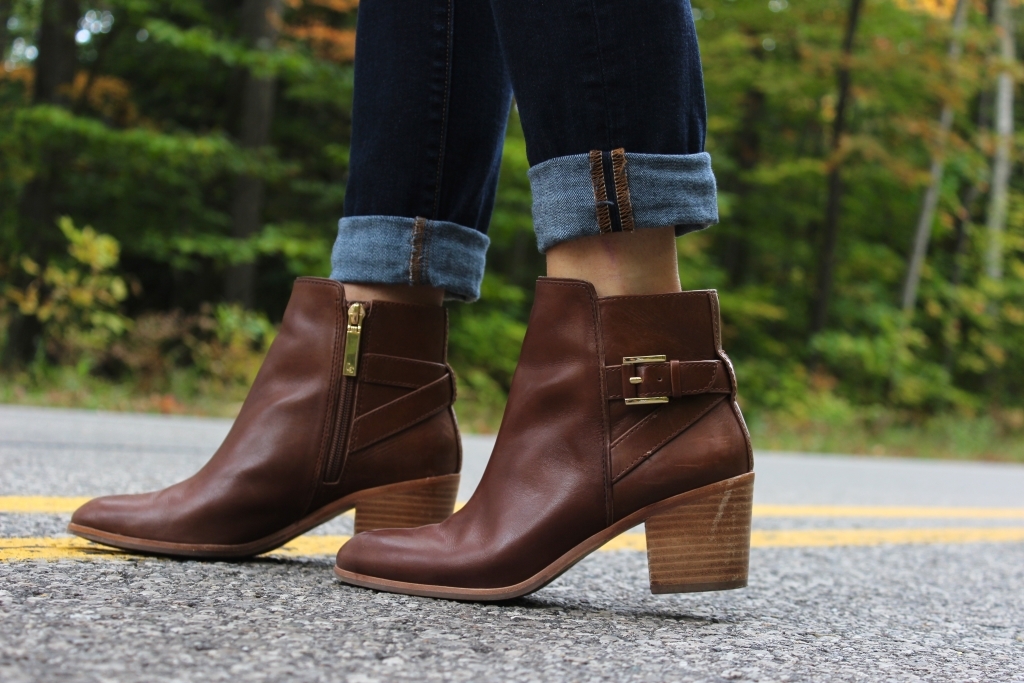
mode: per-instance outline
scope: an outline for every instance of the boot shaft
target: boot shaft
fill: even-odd
[[[722,347],[719,301],[716,290],[704,290],[658,295],[599,298],[609,431],[608,461],[613,519],[620,519],[655,501],[753,471],[753,455],[748,432],[736,400],[737,386],[732,364]]]
[[[607,523],[662,498],[753,470],[752,451],[744,420],[736,402],[736,381],[730,360],[722,348],[719,302],[714,289],[654,295],[598,297],[589,283],[541,277],[506,418],[511,436],[558,431],[568,444],[560,453],[566,467],[591,472],[590,478],[602,477]],[[552,467],[550,457],[535,466]],[[530,398],[516,396],[520,390]]]
[[[615,441],[663,405],[701,394],[728,394],[735,398],[735,379],[728,358],[722,349],[720,317],[717,293],[712,289],[658,295],[605,297],[598,299],[611,441]]]
[[[447,325],[445,311],[439,307],[347,301],[342,283],[316,278],[297,279],[278,334],[227,437],[209,462],[195,475],[159,492],[96,499],[77,511],[72,520],[72,532],[119,547],[193,557],[245,557],[267,551],[354,506],[358,530],[380,526],[414,526],[439,522],[451,513],[458,485],[461,450],[453,411],[454,380],[445,360]]]
[[[406,479],[439,476],[458,472],[461,467],[461,444],[452,405],[455,397],[454,375],[447,363],[447,312],[444,308],[384,301],[349,301],[340,283],[312,278],[300,278],[295,287],[335,285],[341,300],[333,314],[334,351],[330,367],[330,387],[320,479],[312,505],[316,507],[352,491],[395,483]]]
[[[607,533],[617,534],[653,516],[665,514],[691,492],[723,482],[715,500],[727,504],[751,467],[749,443],[734,399],[735,381],[721,345],[716,293],[709,291],[647,296],[598,298],[590,282],[542,277],[538,282],[533,310],[496,444],[479,486],[465,506],[441,524],[400,532],[385,531],[356,537],[338,553],[339,575],[393,591],[370,576],[427,589],[415,594],[460,597],[483,595],[513,597],[537,588],[605,541]],[[654,540],[660,544],[659,587],[675,590],[696,580],[675,569],[676,552],[671,544],[681,522],[669,514]],[[746,575],[722,579],[716,575],[733,571],[727,567],[706,582],[735,587]],[[717,517],[700,514],[712,524],[707,539],[716,532]],[[737,519],[748,508],[738,506]]]

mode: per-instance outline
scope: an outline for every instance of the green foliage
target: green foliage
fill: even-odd
[[[67,216],[59,221],[60,230],[67,239],[71,265],[63,267],[53,259],[44,269],[25,255],[18,265],[30,279],[25,287],[6,286],[0,300],[11,312],[37,320],[41,331],[40,355],[20,382],[29,386],[45,386],[61,376],[60,367],[73,367],[78,376],[90,374],[114,378],[129,377],[138,392],[167,392],[173,388],[191,395],[204,392],[222,395],[250,385],[277,331],[262,313],[248,311],[235,304],[204,304],[197,313],[186,314],[179,310],[145,313],[132,320],[123,314],[122,305],[130,293],[124,278],[114,272],[119,260],[120,246],[111,236],[100,234],[88,226],[78,230]]]
[[[480,305],[456,307],[452,312],[449,342],[449,354],[459,382],[459,393],[463,401],[471,407],[466,411],[459,410],[462,420],[472,431],[491,431],[499,421],[526,330],[526,326],[522,319],[527,297],[524,289],[508,283],[500,275],[487,274],[482,284]]]
[[[0,303],[14,308],[19,315],[38,320],[42,341],[38,362],[90,366],[95,355],[131,328],[132,321],[121,314],[120,305],[128,297],[128,288],[123,278],[110,272],[119,262],[119,245],[112,237],[98,233],[89,226],[77,230],[68,216],[59,220],[59,228],[68,241],[67,253],[71,256],[71,265],[63,266],[53,259],[44,268],[27,256],[21,256],[18,266],[29,282],[23,288],[9,285],[1,291]]]
[[[680,248],[684,285],[721,287],[727,347],[736,361],[747,409],[754,414],[763,409],[799,411],[832,393],[851,406],[885,405],[906,420],[950,410],[971,414],[994,404],[1020,405],[1024,379],[1024,338],[1020,329],[1022,216],[1010,216],[1005,258],[1011,272],[998,284],[984,277],[981,262],[987,239],[984,227],[991,136],[985,98],[993,86],[992,32],[982,15],[973,14],[962,60],[954,69],[945,57],[950,34],[948,18],[914,11],[885,0],[866,2],[854,48],[849,132],[835,157],[828,152],[836,98],[836,71],[847,3],[836,0],[801,3],[744,3],[731,0],[706,0],[698,26],[705,61],[709,111],[708,149],[712,154],[722,196],[723,222],[694,245]],[[956,113],[939,210],[917,308],[907,320],[898,303],[942,101],[952,102]],[[808,329],[825,203],[826,176],[835,163],[841,166],[844,181],[836,278],[828,329],[811,339]],[[1024,187],[1016,176],[1011,195],[1020,203]]]
[[[317,57],[307,41],[289,38],[288,26],[304,23],[313,12],[321,22],[343,29],[354,24],[354,13],[327,12],[296,2],[286,11],[284,35],[273,49],[249,49],[238,38],[238,3],[200,3],[182,0],[115,0],[102,6],[114,14],[112,31],[95,34],[79,48],[79,70],[66,107],[30,105],[33,77],[30,61],[7,61],[12,70],[0,72],[0,261],[7,262],[41,242],[58,243],[49,226],[24,221],[22,204],[31,185],[45,187],[52,208],[95,226],[122,243],[124,267],[141,283],[141,294],[131,304],[133,311],[182,307],[192,310],[221,296],[224,268],[255,260],[260,269],[260,297],[270,315],[279,316],[287,299],[287,283],[298,274],[327,274],[331,242],[342,207],[348,152],[352,75],[351,64]],[[270,144],[260,149],[246,149],[237,143],[239,102],[245,69],[278,79]],[[265,187],[264,228],[256,235],[242,240],[231,235],[231,200],[235,179],[241,175],[262,179]],[[36,41],[38,2],[15,6],[19,36],[31,43]]]
[[[128,376],[145,392],[166,392],[182,382],[182,375],[187,376],[192,384],[189,393],[201,391],[223,394],[231,389],[248,387],[254,379],[264,356],[276,334],[274,326],[261,314],[246,310],[235,304],[204,304],[197,313],[185,314],[179,310],[163,313],[149,313],[139,316],[133,329],[110,347],[99,360],[102,371],[115,377]]]
[[[1015,166],[1004,250],[1006,275],[997,282],[985,276],[986,216],[993,142],[991,104],[996,72],[995,33],[979,6],[973,5],[962,58],[954,67],[947,58],[950,19],[895,0],[866,0],[850,63],[852,85],[847,135],[830,151],[847,0],[772,1],[702,0],[694,5],[704,64],[709,117],[707,141],[719,184],[722,224],[677,241],[683,288],[719,288],[726,348],[736,362],[745,410],[762,445],[838,448],[866,433],[899,449],[905,425],[916,425],[938,442],[983,442],[982,455],[1024,429],[1024,326],[1024,180]],[[0,274],[6,283],[0,322],[30,315],[45,328],[41,363],[71,363],[88,371],[65,379],[76,393],[99,376],[135,381],[142,391],[197,397],[204,391],[234,391],[252,378],[296,275],[326,275],[348,169],[352,75],[349,58],[305,37],[313,25],[344,43],[356,22],[346,3],[287,2],[278,43],[251,49],[239,37],[238,3],[185,0],[105,0],[114,28],[79,46],[77,77],[64,106],[32,105],[33,63],[8,49],[0,76]],[[499,419],[531,307],[534,281],[545,265],[533,242],[525,145],[516,110],[510,117],[481,302],[451,307],[451,360],[458,373],[462,421],[473,429],[494,429]],[[908,317],[899,309],[899,297],[944,102],[955,110],[939,204],[916,307]],[[827,176],[838,164],[843,181],[834,287],[826,330],[812,337],[809,329],[824,218]],[[246,149],[238,142],[241,88],[246,70],[278,80],[270,140],[262,149]],[[241,174],[264,181],[263,227],[247,239],[231,235],[233,185]],[[257,263],[259,312],[247,312],[220,302],[227,267]],[[43,186],[55,212],[99,230],[39,226],[26,220],[25,199]],[[36,41],[39,2],[17,0],[11,38]]]

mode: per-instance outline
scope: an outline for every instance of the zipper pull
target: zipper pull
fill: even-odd
[[[344,355],[343,376],[355,377],[357,372],[362,324],[366,314],[363,304],[357,302],[350,305],[348,309],[348,322]]]

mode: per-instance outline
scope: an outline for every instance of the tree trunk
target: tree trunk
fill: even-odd
[[[39,52],[35,66],[34,104],[69,105],[71,97],[70,89],[77,67],[77,49],[75,34],[80,16],[78,0],[44,0],[41,12],[41,21],[38,45]],[[20,203],[22,250],[36,260],[43,261],[56,249],[61,249],[63,240],[55,225],[56,215],[51,202],[52,173],[56,165],[49,160],[49,154],[44,153],[35,175],[23,191]]]
[[[954,225],[954,240],[952,254],[952,265],[950,277],[950,284],[954,287],[959,287],[963,280],[963,258],[967,248],[969,236],[968,232],[971,221],[971,208],[977,200],[981,191],[976,183],[969,187],[961,202],[963,209],[957,216]]]
[[[250,71],[244,76],[239,132],[239,145],[249,150],[267,145],[272,120],[275,89],[274,78],[259,78]],[[261,178],[250,176],[239,176],[235,182],[231,211],[233,238],[244,239],[256,233],[261,228],[264,197],[264,184]],[[281,8],[279,0],[245,0],[242,11],[242,37],[249,46],[264,50],[270,50],[278,35]],[[255,303],[256,264],[251,262],[232,266],[226,271],[224,292],[226,300],[238,302],[250,309]]]
[[[1007,0],[996,0],[995,15],[1000,44],[1000,57],[1004,68],[998,76],[995,109],[996,148],[993,161],[991,187],[987,220],[987,226],[989,239],[986,257],[986,276],[999,281],[1003,274],[1003,235],[1006,221],[1012,149],[1014,80],[1012,73],[1015,59],[1014,26]]]
[[[78,0],[43,0],[38,45],[39,52],[35,65],[34,103],[68,105],[71,96],[70,89],[77,67],[77,48],[75,36],[80,15]],[[20,226],[17,249],[41,263],[45,263],[49,255],[63,250],[64,242],[55,223],[57,217],[52,200],[53,174],[58,165],[52,155],[44,152],[34,177],[25,187],[19,201]],[[34,356],[40,327],[36,319],[15,315],[11,322],[1,360],[6,368],[28,363]]]
[[[951,256],[952,265],[950,276],[950,283],[955,293],[961,284],[963,279],[964,266],[963,262],[968,243],[970,226],[972,217],[971,209],[980,195],[980,189],[977,183],[972,183],[961,198],[961,209],[957,214],[954,224],[954,238]],[[944,340],[945,351],[944,368],[950,373],[954,372],[955,346]],[[962,335],[962,330],[965,323],[964,317],[960,313],[956,324]]]
[[[10,43],[10,35],[7,26],[7,24],[13,12],[13,0],[0,0],[0,62],[4,61],[4,56]]]
[[[742,114],[738,131],[734,156],[741,172],[735,188],[738,204],[742,205],[744,199],[755,192],[745,176],[759,165],[761,157],[761,141],[759,133],[759,123],[764,114],[766,99],[764,93],[755,86],[751,86],[744,95],[742,102]],[[723,233],[724,241],[723,265],[727,271],[730,285],[734,287],[742,286],[750,276],[750,256],[747,235],[731,229]],[[754,56],[760,61],[765,51],[758,46],[754,51]]]
[[[34,103],[65,104],[70,101],[70,94],[68,87],[73,81],[77,65],[77,47],[75,39],[80,13],[78,0],[43,0],[38,46],[39,53],[36,62]]]
[[[850,95],[851,74],[850,66],[853,44],[859,20],[862,0],[850,0],[847,23],[837,75],[838,97],[830,147],[832,168],[828,178],[828,192],[822,241],[820,247],[816,294],[812,311],[811,330],[812,335],[822,331],[826,324],[834,274],[834,266],[842,188],[839,157],[842,138],[845,133],[846,117]]]
[[[903,311],[908,315],[912,312],[916,303],[917,292],[930,238],[944,171],[945,148],[954,118],[954,110],[951,102],[945,102],[941,111],[936,145],[931,164],[929,184],[925,194],[915,233],[914,242],[903,290],[902,303]],[[962,51],[962,36],[967,20],[969,4],[968,0],[958,0],[953,20],[953,31],[948,50],[948,55],[951,66],[959,61]]]

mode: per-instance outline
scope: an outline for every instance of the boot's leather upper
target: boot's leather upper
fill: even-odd
[[[713,290],[662,295],[598,298],[589,282],[543,278],[538,283],[535,302],[495,448],[479,486],[466,506],[443,523],[414,529],[374,531],[356,536],[338,552],[338,567],[349,572],[401,582],[471,588],[495,588],[513,585],[533,576],[576,545],[633,512],[671,496],[751,471],[752,461],[749,439],[735,400],[735,380],[730,363],[721,348],[717,295]],[[625,357],[662,356],[666,359],[623,363]],[[635,404],[634,399],[653,399],[665,402]]]
[[[234,545],[251,542],[277,532],[347,495],[371,487],[458,472],[461,464],[460,442],[451,405],[454,399],[454,381],[446,360],[447,318],[443,308],[383,302],[364,302],[357,375],[351,378],[343,373],[349,306],[341,283],[319,278],[297,279],[281,328],[225,441],[210,461],[191,478],[158,492],[105,497],[91,501],[74,513],[71,523],[128,537],[173,543]]]

